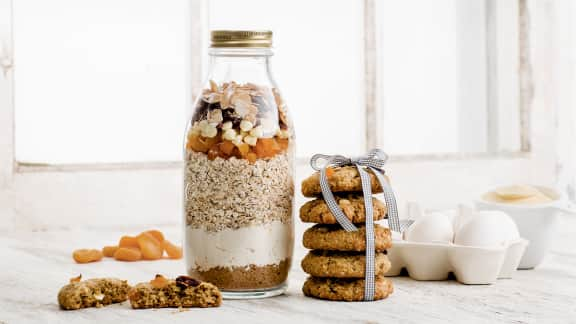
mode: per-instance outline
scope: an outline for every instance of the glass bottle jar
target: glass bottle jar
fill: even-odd
[[[284,102],[270,72],[272,33],[268,31],[212,31],[211,38],[209,76],[201,95],[197,98],[192,118],[188,123],[185,142],[184,199],[185,252],[188,273],[196,278],[214,283],[221,289],[225,298],[249,298],[274,296],[284,292],[291,263],[294,237],[293,219],[294,197],[293,166],[294,138],[293,128]]]

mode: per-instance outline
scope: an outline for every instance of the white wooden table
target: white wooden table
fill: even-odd
[[[193,309],[181,312],[173,309],[147,310],[131,310],[129,303],[75,311],[63,311],[59,309],[56,298],[59,288],[81,272],[84,278],[108,276],[128,279],[130,283],[149,280],[158,272],[172,277],[185,272],[184,262],[167,260],[147,262],[125,263],[110,260],[89,264],[75,264],[71,257],[71,250],[82,247],[99,247],[116,242],[121,234],[136,233],[143,228],[117,229],[112,231],[81,229],[41,232],[0,232],[0,323],[80,323],[84,322],[115,323],[139,322],[156,323],[307,323],[363,322],[410,323],[464,322],[557,323],[576,322],[576,218],[564,217],[553,249],[544,264],[535,270],[517,272],[514,279],[500,280],[497,284],[486,286],[465,286],[453,281],[437,282],[419,282],[406,278],[394,278],[395,292],[389,299],[370,303],[347,303],[322,301],[304,297],[300,290],[305,274],[300,270],[299,263],[305,252],[298,242],[287,295],[268,299],[243,301],[225,300],[222,307],[210,309]],[[180,237],[180,227],[162,227],[169,238],[176,240]],[[297,238],[301,238],[302,225],[299,225]]]

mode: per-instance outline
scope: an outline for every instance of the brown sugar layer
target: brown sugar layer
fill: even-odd
[[[221,305],[222,301],[222,297],[220,292],[217,287],[210,283],[199,281],[187,276],[180,276],[174,280],[167,280],[165,284],[159,286],[152,283],[139,283],[131,289],[129,296],[132,308],[137,309],[147,308],[188,307],[217,307]]]
[[[286,281],[292,260],[288,258],[277,264],[259,265],[252,264],[245,266],[223,267],[216,267],[206,270],[190,269],[190,275],[212,283],[224,290],[263,289],[273,288],[282,284]]]
[[[77,282],[74,282],[62,287],[58,295],[58,301],[61,308],[67,310],[73,310],[90,307],[101,307],[115,303],[119,303],[127,300],[130,287],[127,283],[127,281],[113,278],[96,278]]]
[[[291,225],[293,204],[294,186],[292,176],[291,155],[285,153],[277,155],[269,160],[257,160],[253,164],[243,159],[237,159],[233,157],[227,160],[220,158],[209,160],[205,153],[189,152],[185,166],[185,204],[186,224],[191,227],[203,229],[209,232],[216,232],[225,229],[233,229],[279,221]]]

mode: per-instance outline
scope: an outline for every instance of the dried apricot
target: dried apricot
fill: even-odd
[[[193,151],[206,153],[209,149],[220,141],[220,136],[215,136],[211,138],[201,137],[203,136],[197,135],[193,135],[188,138],[188,142],[186,146],[188,148],[193,150]]]
[[[118,248],[118,246],[105,246],[102,250],[103,255],[106,257],[113,257],[114,255],[114,254]]]
[[[242,156],[238,148],[239,147],[235,147],[233,150],[233,153],[230,155],[235,157],[241,160]]]
[[[86,263],[99,261],[102,259],[103,255],[101,251],[100,250],[92,249],[78,249],[73,252],[73,259],[78,263]]]
[[[154,279],[150,281],[151,286],[158,289],[163,288],[167,286],[169,282],[165,277],[159,274],[157,274]]]
[[[245,143],[242,143],[237,146],[237,147],[242,157],[246,157],[247,155],[250,151],[250,147],[249,145]]]
[[[334,169],[332,168],[326,168],[326,176],[329,177],[333,175],[334,173]]]
[[[281,151],[284,151],[288,149],[289,144],[289,140],[287,139],[276,139],[276,140]]]
[[[164,250],[167,254],[169,258],[176,259],[180,259],[182,256],[182,248],[173,244],[167,240],[163,240],[162,246]]]
[[[142,259],[142,254],[140,250],[136,248],[128,247],[121,247],[117,249],[117,250],[114,254],[114,258],[119,261],[137,261]]]
[[[192,137],[188,137],[188,140],[186,142],[186,150],[193,150],[193,139],[190,138]]]
[[[76,283],[81,281],[82,276],[81,274],[76,277],[70,279],[69,282],[70,283]]]
[[[222,141],[221,135],[219,132],[216,136],[209,138],[205,138],[203,137],[201,138],[207,147],[210,147]]]
[[[220,149],[219,151],[218,145],[213,145],[208,151],[207,156],[208,154],[208,159],[212,161],[213,160],[217,158],[220,154]]]
[[[138,242],[143,258],[149,260],[153,260],[160,259],[163,253],[162,244],[155,237],[148,233],[145,232],[140,234],[137,238]]]
[[[256,154],[256,153],[251,152],[249,153],[248,153],[246,157],[249,162],[251,163],[255,163],[258,157]]]
[[[219,144],[219,148],[220,152],[221,152],[228,156],[231,156],[235,147],[235,145],[230,141],[223,141],[223,142]]]
[[[157,240],[160,242],[163,242],[165,238],[162,232],[157,230],[147,230],[149,231],[145,231],[145,233],[149,233],[151,235]]]
[[[197,152],[205,152],[208,150],[205,147],[203,142],[201,142],[200,137],[199,135],[193,135],[188,138],[188,142],[186,146],[187,149],[190,149]]]
[[[270,158],[280,152],[280,148],[278,144],[274,138],[260,138],[257,142],[255,148],[255,152],[259,158]]]
[[[128,236],[122,236],[119,242],[118,246],[121,247],[130,247],[139,248],[138,242],[136,237]]]

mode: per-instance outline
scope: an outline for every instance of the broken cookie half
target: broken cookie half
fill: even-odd
[[[114,278],[95,278],[82,281],[80,276],[70,279],[70,284],[62,287],[58,295],[58,301],[61,308],[67,310],[73,310],[90,307],[101,307],[115,303],[127,301],[130,288],[127,281]]]
[[[180,276],[175,279],[167,279],[160,275],[156,275],[156,278],[149,282],[136,284],[131,290],[129,294],[130,303],[134,309],[151,308],[162,308],[171,307],[175,308],[200,307],[217,307],[221,305],[222,301],[222,296],[218,288],[213,284],[206,282],[202,282],[188,276]]]

